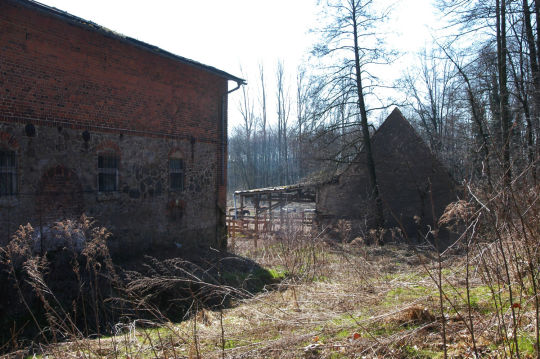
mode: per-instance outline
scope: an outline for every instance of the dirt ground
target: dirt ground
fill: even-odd
[[[497,311],[497,302],[503,307],[509,304],[503,289],[498,294],[498,301],[493,301],[493,288],[485,284],[478,267],[464,265],[464,256],[459,254],[446,256],[439,267],[436,253],[424,248],[401,245],[366,246],[358,241],[344,244],[303,236],[275,236],[258,239],[256,249],[252,238],[238,237],[229,251],[257,262],[271,279],[254,294],[231,295],[234,299],[222,310],[210,310],[194,306],[194,315],[180,322],[163,321],[158,324],[131,322],[118,325],[115,336],[45,347],[48,357],[179,358],[442,358],[446,347],[448,358],[511,357],[516,353],[511,342],[500,341],[501,324],[507,323],[509,310]],[[532,357],[535,352],[534,343],[533,312],[524,301],[521,308],[519,339],[521,357]],[[248,287],[249,282],[262,274],[229,271],[221,274],[238,288]],[[442,293],[438,286],[439,274],[442,279]],[[468,281],[464,280],[466,267],[469,269]]]

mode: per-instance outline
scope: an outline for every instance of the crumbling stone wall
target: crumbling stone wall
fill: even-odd
[[[216,145],[206,143],[125,135],[100,133],[92,133],[88,141],[84,140],[80,129],[37,127],[35,137],[27,137],[24,124],[0,124],[0,133],[11,135],[17,142],[19,188],[17,195],[0,197],[0,241],[4,244],[19,225],[29,222],[38,230],[40,226],[50,226],[56,221],[66,218],[75,218],[84,213],[97,219],[100,225],[107,227],[116,237],[111,242],[113,249],[120,252],[147,249],[154,245],[167,244],[189,245],[196,244],[211,245],[215,239],[217,218],[216,209],[217,196],[216,183]],[[118,192],[98,192],[98,156],[104,145],[110,146],[110,142],[116,144],[120,160],[119,169]],[[168,162],[171,151],[182,156],[185,167],[185,183],[183,192],[169,190]]]
[[[371,138],[378,183],[383,203],[386,227],[397,227],[405,231],[406,237],[418,239],[434,227],[434,223],[443,212],[446,206],[457,198],[455,184],[445,167],[440,163],[420,137],[396,108]],[[330,182],[319,187],[317,195],[317,212],[320,222],[327,223],[339,219],[352,220],[354,226],[365,229],[373,226],[374,219],[373,210],[374,206],[364,152],[360,152],[350,166]]]

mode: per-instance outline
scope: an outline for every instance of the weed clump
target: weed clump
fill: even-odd
[[[6,349],[17,348],[17,337],[39,336],[44,343],[74,338],[82,338],[91,334],[102,332],[108,322],[115,319],[115,312],[107,300],[115,295],[119,280],[108,251],[106,240],[110,234],[105,228],[95,226],[90,218],[83,216],[78,221],[72,220],[57,222],[49,232],[53,237],[47,240],[49,250],[45,251],[43,233],[37,233],[30,224],[20,227],[7,246],[0,249],[0,265],[2,269],[0,281],[5,289],[0,305],[4,309],[3,314],[2,327],[18,328],[10,333],[8,339],[4,335],[3,342],[11,343]]]

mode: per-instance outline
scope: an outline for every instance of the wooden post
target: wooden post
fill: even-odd
[[[243,218],[244,216],[244,196],[242,195],[240,195],[240,218]]]
[[[258,194],[255,199],[255,232],[258,236],[259,230],[259,221],[260,203],[260,194]]]
[[[283,195],[281,192],[279,196],[280,200],[279,202],[280,210],[280,231],[284,230],[283,229],[283,206],[284,202],[283,199]]]
[[[272,209],[272,193],[268,193],[268,200],[269,210],[268,208],[269,214],[269,222],[270,226],[269,231],[272,232],[273,230],[272,225],[273,227]]]
[[[235,242],[237,227],[237,221],[233,216],[230,220],[230,228],[232,233],[231,240],[231,252],[234,253],[235,251]]]
[[[259,213],[260,199],[260,195],[257,195],[255,198],[255,204],[254,202],[255,208],[255,225],[254,238],[254,242],[255,248],[257,248],[257,244],[259,233]]]

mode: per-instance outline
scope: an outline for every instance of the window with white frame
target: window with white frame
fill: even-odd
[[[170,190],[175,191],[183,191],[184,187],[184,163],[183,159],[179,158],[169,158],[169,186]]]
[[[0,149],[0,196],[6,196],[15,195],[17,192],[17,170],[16,155],[15,151]]]
[[[113,153],[106,153],[98,155],[98,192],[113,192],[118,190],[118,177],[119,159],[117,155]]]

